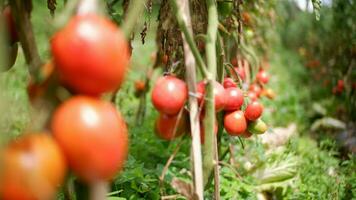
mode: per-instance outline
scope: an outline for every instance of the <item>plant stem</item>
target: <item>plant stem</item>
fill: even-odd
[[[199,200],[203,200],[203,190],[204,192],[203,177],[202,165],[201,146],[200,129],[199,118],[199,112],[197,99],[195,95],[189,95],[190,127],[191,125],[192,143],[192,157],[194,180],[194,185],[195,193]],[[189,46],[186,35],[182,33],[184,53],[186,70],[186,81],[188,85],[189,94],[195,94],[197,90],[196,83],[196,75],[195,62],[191,46]],[[182,13],[183,19],[186,26],[186,30],[188,31],[189,35],[193,35],[193,30],[192,30],[190,14],[189,5],[189,0],[178,0],[180,6],[178,11],[177,7],[176,13]]]
[[[126,38],[130,38],[139,17],[141,17],[141,13],[143,12],[145,6],[144,6],[147,0],[131,0],[128,8],[128,12],[124,21],[124,22],[121,27],[126,37]]]
[[[90,200],[105,200],[109,189],[109,185],[108,182],[104,181],[98,181],[96,182],[91,184],[90,187]]]
[[[214,167],[219,161],[214,158],[217,153],[217,149],[215,140],[214,128],[215,112],[214,89],[214,84],[216,72],[217,63],[216,56],[216,45],[218,26],[218,18],[216,5],[214,0],[206,0],[208,11],[208,27],[207,31],[206,52],[208,71],[211,76],[205,77],[207,78],[206,93],[205,107],[206,111],[206,115],[204,120],[205,140],[205,144],[203,150],[204,158],[203,162],[204,176],[204,184],[208,183],[209,177]],[[215,199],[220,199],[219,191],[215,191]],[[216,186],[219,184],[216,175],[214,178]]]
[[[205,77],[211,77],[210,73],[209,73],[201,55],[200,54],[195,42],[193,38],[194,38],[192,33],[190,33],[184,19],[183,18],[182,14],[178,8],[177,0],[170,0],[172,8],[175,13],[178,24],[186,39],[186,40],[195,59],[196,63],[202,72]]]
[[[16,28],[20,41],[25,57],[26,61],[29,66],[29,71],[32,77],[35,78],[37,77],[37,72],[42,64],[35,41],[35,39],[30,18],[30,7],[25,8],[25,3],[21,0],[12,0],[9,1],[14,19]]]

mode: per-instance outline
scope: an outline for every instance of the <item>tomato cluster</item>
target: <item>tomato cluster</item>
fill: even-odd
[[[3,18],[5,22],[5,26],[6,30],[5,32],[7,36],[7,42],[0,44],[5,46],[2,48],[5,50],[8,58],[9,58],[2,69],[7,69],[11,68],[14,64],[16,60],[18,52],[18,43],[19,39],[15,26],[15,24],[11,9],[9,6],[5,6],[3,10],[0,12],[1,18]]]
[[[128,132],[126,124],[120,113],[112,103],[101,100],[100,96],[104,93],[113,91],[120,87],[129,63],[128,43],[116,25],[106,18],[95,14],[86,14],[72,17],[66,26],[57,32],[53,37],[51,41],[54,68],[59,75],[63,84],[76,94],[62,103],[54,112],[50,124],[51,134],[30,134],[10,143],[1,153],[3,158],[4,168],[0,168],[0,199],[7,200],[46,200],[53,199],[57,189],[62,183],[65,176],[67,167],[71,170],[84,182],[91,184],[112,179],[117,172],[123,168],[128,152]]]
[[[230,69],[228,74],[224,79],[222,84],[216,81],[213,82],[213,91],[216,113],[220,112],[224,112],[223,126],[228,134],[235,136],[249,137],[253,134],[262,134],[267,130],[267,126],[260,118],[263,112],[263,106],[258,100],[260,97],[265,96],[272,99],[275,95],[272,89],[263,88],[269,81],[270,76],[265,70],[261,68],[255,77],[257,78],[248,87],[248,91],[244,91],[238,86],[247,83],[247,78],[245,68],[249,68],[247,60],[242,60],[233,59],[231,64],[235,65],[233,69]],[[180,136],[189,131],[189,122],[187,124],[188,114],[184,109],[188,96],[188,91],[186,83],[182,80],[172,75],[168,75],[159,78],[154,85],[151,98],[154,106],[160,113],[155,125],[156,132],[159,137],[165,140],[171,140]],[[204,108],[206,84],[204,80],[197,83],[197,91],[196,95],[201,112],[200,116],[201,126],[201,140],[204,144],[204,127],[202,123],[205,113]],[[218,128],[218,124],[215,119],[214,131],[217,135]],[[240,67],[239,63],[244,63]]]

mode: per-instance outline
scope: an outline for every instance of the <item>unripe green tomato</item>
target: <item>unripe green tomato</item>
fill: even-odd
[[[266,132],[268,128],[266,124],[263,120],[259,119],[255,120],[257,121],[249,122],[248,127],[248,131],[254,134],[262,134]]]
[[[230,1],[224,0],[226,1],[218,1],[217,3],[218,7],[218,11],[223,17],[227,17],[231,15],[233,8],[233,3],[234,2]]]

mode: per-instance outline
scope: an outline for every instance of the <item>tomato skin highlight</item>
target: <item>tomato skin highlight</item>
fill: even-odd
[[[128,153],[128,135],[126,125],[121,115],[111,103],[102,101],[98,99],[84,96],[77,96],[65,101],[55,112],[51,124],[53,134],[63,151],[68,161],[70,167],[79,178],[89,183],[99,180],[110,180],[118,171],[122,169]]]
[[[152,102],[155,108],[159,111],[166,114],[170,115],[174,115],[178,114],[181,109],[183,108],[186,101],[188,97],[188,90],[187,86],[185,82],[173,76],[166,76],[158,79],[155,84],[153,88],[152,95]]]
[[[240,109],[243,104],[244,100],[244,96],[242,91],[238,88],[227,88],[226,90],[225,88],[226,98],[226,104],[224,109],[227,111],[232,111]]]
[[[237,85],[232,78],[224,78],[223,85],[223,86],[226,90],[228,88],[232,88],[237,87]]]
[[[123,81],[129,62],[129,49],[128,44],[123,34],[115,24],[106,18],[93,14],[82,15],[74,16],[65,27],[55,34],[51,41],[51,48],[54,62],[63,84],[74,90],[75,92],[88,95],[97,96],[103,93],[113,91],[119,87]]]
[[[59,147],[49,134],[40,133],[42,134],[28,134],[23,136],[18,139],[11,142],[1,153],[2,166],[0,172],[0,199],[5,200],[49,200],[54,198],[57,190],[63,181],[66,173],[66,164],[64,156]]]
[[[155,125],[156,133],[159,138],[166,140],[172,140],[183,135],[187,131],[188,123],[186,113],[183,113],[179,120],[179,114],[174,116],[167,115],[161,113],[157,119]]]
[[[251,120],[249,121],[254,121],[258,119],[262,114],[263,112],[263,108],[262,104],[261,104],[257,101],[253,101],[252,103],[248,104],[245,111],[245,115],[246,119]]]
[[[241,111],[232,111],[234,112],[227,113],[225,114],[224,119],[224,127],[228,134],[234,136],[238,136],[244,133],[247,127],[247,123],[243,112]]]
[[[262,84],[267,84],[269,81],[269,75],[265,70],[261,70],[257,73],[256,77],[259,83],[260,82]]]
[[[214,92],[215,108],[215,112],[219,112],[219,111],[223,110],[226,104],[226,98],[225,91],[224,87],[219,83],[220,82],[214,81]],[[198,104],[204,103],[205,93],[205,87],[206,83],[204,81],[200,81],[197,86]]]

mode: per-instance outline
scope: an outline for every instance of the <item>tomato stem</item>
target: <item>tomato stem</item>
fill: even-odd
[[[90,185],[90,200],[105,200],[109,191],[109,183],[106,181],[97,181],[91,184]]]

